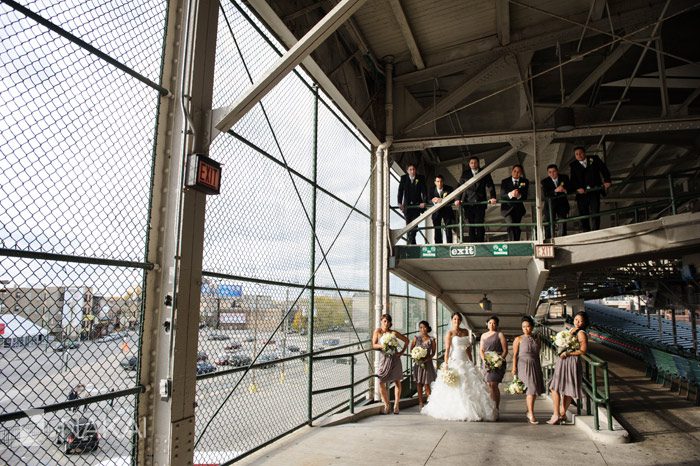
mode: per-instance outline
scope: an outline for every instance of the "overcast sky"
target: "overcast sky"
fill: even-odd
[[[0,241],[8,248],[143,262],[147,220],[157,92],[8,8],[0,4],[0,218]],[[222,195],[208,197],[204,270],[305,284],[310,274],[311,230],[287,171],[229,135],[219,135],[212,144],[211,156],[224,164]],[[28,6],[157,82],[160,66],[163,12],[162,2],[147,2],[131,11],[110,11],[110,4],[73,1],[54,5],[50,2],[30,2]],[[362,212],[369,214],[370,146],[347,128],[324,106],[320,104],[317,173],[319,185]],[[313,177],[313,94],[296,75],[289,75],[262,100],[283,154],[290,166],[307,178]],[[1,258],[0,278],[10,278],[14,285],[93,286],[96,293],[119,294],[142,279],[139,270]],[[368,289],[370,222],[354,211],[328,257],[339,287]],[[215,80],[214,107],[231,105],[250,84],[226,23],[220,13]],[[278,57],[231,4],[223,3],[227,16],[253,78],[259,77]],[[328,249],[351,209],[319,191],[317,195],[317,234],[324,249]],[[234,126],[234,130],[279,160],[283,159],[259,105]],[[311,212],[312,191],[307,181],[294,177],[306,211]],[[318,272],[317,285],[334,286],[325,265]],[[317,245],[317,264],[322,257]]]

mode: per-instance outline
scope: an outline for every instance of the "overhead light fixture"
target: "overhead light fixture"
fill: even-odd
[[[487,311],[491,311],[492,309],[492,303],[487,297],[486,293],[485,292],[483,297],[479,302],[479,304],[482,310]]]
[[[565,132],[573,130],[575,127],[575,116],[573,108],[569,107],[560,107],[555,111],[554,116],[554,123],[556,132]]]

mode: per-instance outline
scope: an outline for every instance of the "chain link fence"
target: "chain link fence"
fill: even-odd
[[[141,346],[140,328],[145,274],[151,269],[145,258],[150,204],[156,116],[162,88],[156,83],[160,78],[166,11],[164,1],[85,2],[59,1],[0,2],[0,316],[0,464],[131,464],[136,435],[134,416],[139,385],[136,362]]]
[[[368,339],[374,324],[369,322],[369,190],[371,154],[369,144],[355,131],[300,67],[285,78],[228,132],[214,140],[210,155],[222,163],[230,174],[219,196],[207,198],[200,339],[200,365],[208,371],[199,375],[197,385],[195,463],[226,463],[238,459],[316,418],[348,405],[349,391],[325,391],[369,376],[371,368],[367,355],[356,355],[354,360],[339,355],[358,350]],[[221,2],[215,72],[214,107],[229,106],[285,49],[265,31],[242,2]],[[368,383],[357,385],[356,396],[365,395]]]

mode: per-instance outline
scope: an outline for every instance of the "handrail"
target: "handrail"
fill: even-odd
[[[583,391],[586,396],[586,414],[590,415],[593,410],[594,427],[596,431],[600,430],[599,411],[600,406],[606,407],[608,430],[613,431],[612,416],[610,402],[609,385],[610,387],[607,362],[596,356],[590,353],[582,355],[578,357],[585,362],[585,370],[582,377]],[[545,353],[555,361],[558,355],[554,344],[552,338],[556,333],[549,327],[539,324],[538,329],[546,348]],[[602,375],[602,392],[598,385],[599,381],[598,376],[598,370],[600,370]],[[581,404],[578,400],[576,404],[578,414],[581,415]],[[547,371],[549,377],[551,369]]]
[[[618,223],[617,215],[632,213],[634,214],[633,222],[638,224],[640,211],[646,211],[646,217],[649,218],[649,209],[663,209],[654,215],[660,215],[668,209],[672,215],[676,213],[679,205],[696,198],[700,197],[700,193],[692,192],[676,194],[673,180],[693,176],[688,170],[664,175],[625,179],[615,184],[615,187],[625,186],[649,179],[668,180],[668,195],[653,196],[655,200],[650,202],[645,200],[641,203],[623,207],[610,209],[587,215],[579,215],[551,221],[543,219],[543,226],[549,229],[549,236],[554,238],[554,230],[556,225],[615,214]],[[464,222],[461,207],[455,206],[452,200],[444,206],[450,208],[456,208],[459,218],[457,223],[448,225],[426,226],[414,228],[421,233],[426,230],[455,228],[459,230],[459,237],[463,239],[463,231],[465,226],[474,227],[493,227],[498,228],[520,226],[518,227],[533,228],[532,235],[534,239],[536,233],[533,229],[537,226],[537,222],[503,223],[490,223],[468,224]],[[560,193],[555,197],[545,197],[542,202],[546,217],[553,218],[552,201],[558,198],[564,198],[569,199],[576,196],[576,192]],[[536,205],[536,200],[506,200],[497,198],[497,206],[504,203],[515,204]],[[410,204],[405,206],[406,209],[418,209],[422,210],[435,207],[432,202],[426,202],[423,209],[417,204]],[[460,206],[490,205],[490,200],[475,202],[462,202]],[[601,192],[605,189],[601,186],[588,189],[585,193]],[[398,206],[391,206],[392,211],[400,212]],[[620,202],[626,202],[622,198]]]

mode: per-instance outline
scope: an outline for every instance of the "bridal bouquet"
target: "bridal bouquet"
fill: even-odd
[[[515,375],[512,382],[506,387],[505,391],[509,394],[522,394],[525,392],[526,388],[525,384]]]
[[[576,337],[566,330],[562,330],[552,337],[553,342],[557,348],[557,351],[560,355],[565,352],[574,351],[579,349],[579,343]]]
[[[485,352],[484,364],[488,372],[494,371],[502,367],[505,362],[503,358],[497,353],[493,351]]]
[[[440,378],[444,384],[449,386],[453,386],[457,384],[459,379],[457,374],[454,370],[447,368],[443,365],[440,369]]]
[[[391,332],[386,332],[379,340],[380,345],[381,343],[382,348],[382,352],[389,356],[395,355],[398,350],[399,341],[395,335]]]
[[[424,367],[424,360],[427,356],[428,353],[426,349],[422,347],[418,346],[415,346],[411,351],[411,358],[416,362],[414,363],[420,364],[421,367]]]

